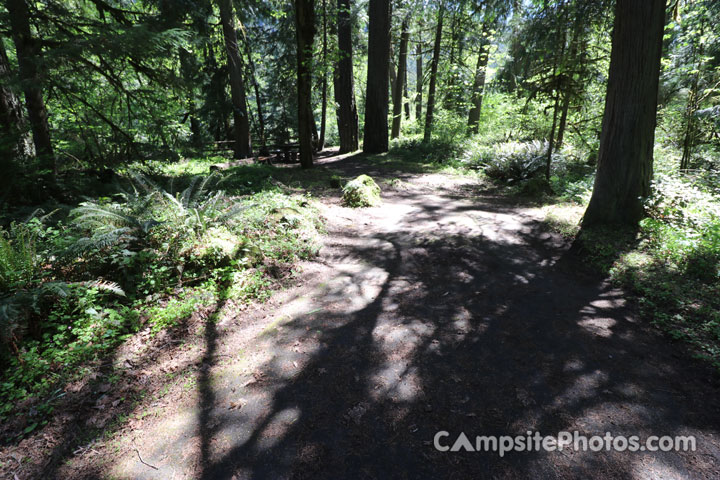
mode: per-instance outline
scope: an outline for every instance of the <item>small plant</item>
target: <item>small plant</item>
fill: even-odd
[[[346,184],[343,188],[343,193],[342,200],[344,205],[352,208],[377,206],[381,204],[380,189],[373,179],[367,175],[363,174]]]
[[[509,142],[497,144],[492,148],[492,153],[485,149],[477,149],[475,157],[470,157],[466,161],[482,168],[487,176],[496,180],[509,183],[514,183],[540,175],[545,167],[547,147],[547,143],[535,140],[531,142]]]
[[[36,240],[36,234],[29,228],[21,224],[12,224],[10,232],[0,230],[0,291],[7,291],[14,287],[21,287],[30,283],[37,274],[40,263],[37,251]]]
[[[199,308],[210,304],[214,300],[215,295],[212,289],[202,289],[190,290],[181,297],[169,299],[165,305],[151,307],[145,312],[151,327],[151,332],[156,333],[164,329],[176,326],[182,320],[188,317]]]

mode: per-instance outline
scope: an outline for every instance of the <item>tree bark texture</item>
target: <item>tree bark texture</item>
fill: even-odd
[[[352,152],[358,149],[358,117],[354,90],[352,39],[352,27],[350,13],[350,0],[338,0],[337,5],[338,53],[338,59],[335,67],[334,82],[334,93],[337,106],[337,119],[340,144],[340,153]]]
[[[51,141],[47,110],[43,96],[41,71],[39,67],[41,58],[41,46],[39,41],[32,35],[30,27],[30,14],[26,0],[8,0],[6,4],[8,9],[13,40],[15,44],[20,76],[23,86],[26,107],[31,128],[36,154],[44,167],[51,169],[57,175],[57,166]]]
[[[302,168],[311,168],[313,164],[313,142],[315,126],[311,103],[312,67],[312,49],[315,30],[314,0],[295,0],[297,52],[297,83],[298,105],[298,130],[300,149],[300,161]]]
[[[424,136],[423,141],[426,142],[430,141],[432,133],[433,122],[435,101],[436,85],[442,35],[443,21],[444,6],[440,5],[438,15],[433,51],[433,56],[431,62],[430,80],[428,90],[428,99],[426,109],[426,116],[424,130]]]
[[[407,50],[409,37],[408,22],[407,18],[403,20],[399,51],[397,78],[394,91],[393,106],[393,114],[391,134],[391,138],[399,138],[402,118],[403,94],[405,85],[404,84],[406,78],[407,60]]]
[[[231,92],[231,99],[233,106],[234,130],[234,158],[238,159],[250,157],[252,153],[249,118],[247,110],[244,80],[242,74],[242,63],[239,51],[232,0],[218,0],[221,21],[226,50]]]
[[[653,152],[662,41],[665,16],[665,0],[618,0],[616,5],[609,75],[598,159],[598,167],[591,199],[582,223],[583,228],[601,225],[623,225],[635,227],[644,214],[643,201],[649,195],[653,166]]]
[[[368,66],[363,148],[364,153],[381,153],[388,151],[388,102],[390,33],[390,0],[369,0],[369,25]]]

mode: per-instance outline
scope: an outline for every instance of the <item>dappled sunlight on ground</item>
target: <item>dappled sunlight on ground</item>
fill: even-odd
[[[703,369],[678,355],[674,347],[638,323],[622,292],[581,268],[562,239],[541,229],[538,211],[489,194],[468,180],[432,174],[424,176],[403,175],[401,188],[384,187],[383,206],[357,210],[341,208],[336,197],[325,198],[322,213],[329,220],[328,235],[317,262],[305,263],[300,285],[275,295],[266,314],[249,319],[240,311],[204,335],[205,362],[180,405],[122,437],[111,473],[118,478],[412,478],[488,476],[498,478],[574,478],[591,475],[612,478],[678,478],[695,471],[718,472],[718,405],[706,401],[718,392]],[[587,434],[698,435],[698,452],[513,452],[501,458],[494,453],[442,453],[431,446],[437,430],[474,435],[521,435],[532,429],[548,435],[575,428]],[[334,167],[351,174],[360,160],[352,156]],[[140,463],[135,447],[155,469]]]

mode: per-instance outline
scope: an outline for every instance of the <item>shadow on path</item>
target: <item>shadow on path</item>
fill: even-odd
[[[585,270],[560,239],[543,231],[536,219],[511,205],[488,197],[456,201],[458,195],[412,188],[387,194],[386,204],[373,212],[355,214],[356,227],[332,227],[323,259],[345,274],[340,284],[329,283],[323,293],[314,297],[318,308],[295,317],[273,334],[274,352],[250,383],[239,377],[236,388],[250,399],[238,414],[216,406],[211,422],[222,427],[203,432],[203,463],[199,478],[560,478],[717,478],[720,472],[718,383],[712,372],[684,357],[673,345],[638,323],[622,292]],[[495,453],[439,452],[433,446],[434,434],[445,429],[450,444],[461,431],[469,435],[523,435],[532,430],[549,436],[572,429],[588,435],[696,435],[698,452],[513,452],[501,458]],[[202,409],[212,409],[214,398],[209,391]],[[355,301],[365,295],[368,301],[358,308]]]

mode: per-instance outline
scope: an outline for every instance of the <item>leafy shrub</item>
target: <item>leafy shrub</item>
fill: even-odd
[[[0,418],[12,410],[15,403],[33,395],[37,396],[46,395],[56,382],[64,378],[78,363],[92,359],[98,354],[119,343],[125,334],[137,331],[139,317],[130,307],[119,304],[110,296],[102,281],[94,284],[64,284],[63,295],[57,295],[42,325],[41,337],[25,339],[10,358],[6,359],[7,369],[0,386]],[[45,285],[39,288],[49,288]]]
[[[343,188],[342,202],[346,206],[355,208],[360,207],[367,207],[380,205],[381,201],[380,194],[380,189],[373,179],[367,175],[363,174],[346,184]]]
[[[221,179],[196,177],[188,180],[180,192],[162,188],[147,176],[135,175],[130,189],[111,198],[88,200],[70,213],[69,223],[46,227],[38,219],[0,232],[0,332],[7,337],[0,358],[4,371],[0,385],[0,419],[29,397],[50,399],[49,391],[78,372],[78,366],[107,353],[140,327],[141,312],[154,332],[174,325],[203,305],[208,305],[222,294],[240,300],[263,299],[293,261],[317,254],[321,222],[307,195],[286,195],[266,177],[261,188],[246,196],[229,196],[219,188],[235,183],[237,192],[247,183],[238,172]],[[14,335],[32,323],[33,335]]]
[[[435,163],[440,164],[451,163],[463,154],[465,147],[464,142],[456,138],[433,137],[430,141],[426,142],[422,140],[422,136],[418,135],[411,137],[404,137],[393,141],[391,145],[390,152],[393,156],[412,162],[423,163]]]
[[[535,140],[531,142],[508,142],[496,144],[490,148],[477,148],[473,150],[466,156],[464,161],[475,168],[482,169],[488,177],[502,182],[513,183],[528,179],[541,174],[544,170],[546,162],[547,143]]]

